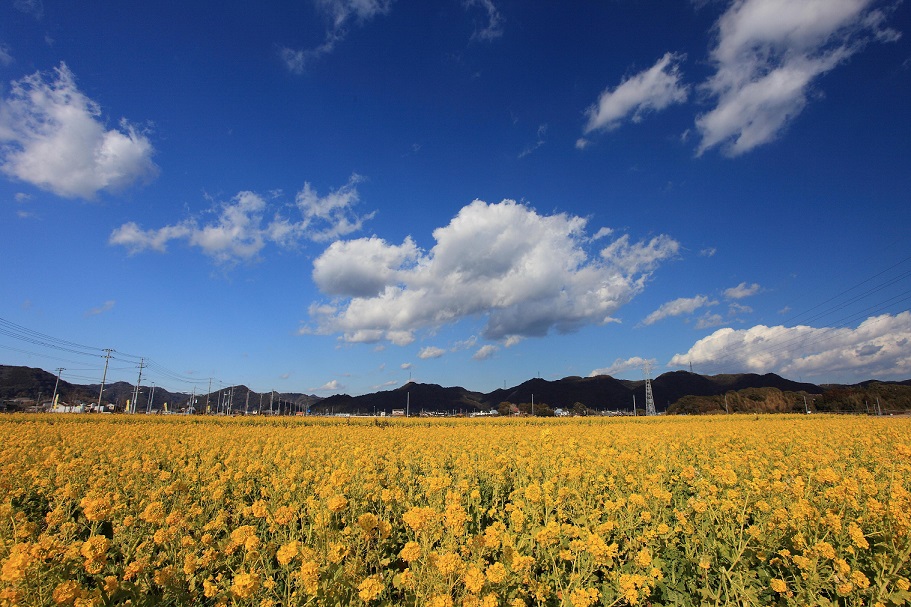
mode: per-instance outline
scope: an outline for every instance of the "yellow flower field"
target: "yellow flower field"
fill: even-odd
[[[409,420],[239,419],[182,417],[21,415],[0,418],[0,604],[5,605],[430,605],[434,606],[555,605],[911,605],[911,419],[812,416],[537,420]]]

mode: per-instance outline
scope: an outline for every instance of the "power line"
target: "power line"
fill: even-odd
[[[55,337],[36,331],[27,328],[7,320],[0,318],[0,334],[30,343],[82,355],[102,357],[102,349]]]
[[[763,338],[770,343],[764,347],[758,347],[753,343],[742,341],[724,347],[719,354],[721,358],[736,356],[746,350],[753,354],[769,353],[787,349],[791,345],[798,341],[805,340],[807,336],[798,334],[791,337],[786,336],[796,328],[783,325],[807,315],[873,281],[910,260],[909,256],[866,279],[861,281],[819,304],[792,316],[784,322],[778,331]],[[851,313],[847,316],[834,321],[834,326],[817,328],[815,338],[802,344],[804,347],[818,343],[835,336],[829,334],[861,318],[870,316],[907,301],[911,290],[906,290],[885,299],[881,299],[862,309]],[[823,309],[803,321],[809,323],[834,314],[901,282],[911,276],[911,271],[905,271],[858,293],[848,299]],[[784,341],[777,340],[778,336],[785,337]],[[896,313],[908,311],[903,309]]]
[[[104,359],[99,396],[99,406],[101,401],[107,377],[109,371],[123,371],[135,369],[137,364],[141,365],[146,369],[146,373],[162,381],[158,381],[159,387],[165,388],[168,383],[178,383],[195,386],[203,384],[210,380],[193,377],[176,372],[161,364],[145,357],[107,348],[99,348],[52,336],[0,318],[0,334],[29,344],[81,356]],[[86,361],[80,361],[14,347],[0,343],[0,347],[7,350],[51,360],[56,360],[76,365],[85,365]],[[63,376],[95,382],[98,378],[79,376],[68,373]],[[118,361],[130,366],[109,365],[113,361]],[[93,368],[77,370],[93,371]]]

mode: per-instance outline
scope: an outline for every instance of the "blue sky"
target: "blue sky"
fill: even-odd
[[[530,379],[604,373],[639,380],[646,360],[655,374],[692,367],[697,373],[768,372],[819,383],[911,378],[911,250],[907,239],[911,219],[911,5],[863,0],[610,1],[566,3],[505,1],[317,0],[272,4],[95,2],[91,7],[49,0],[7,0],[0,4],[0,309],[1,362],[57,369],[77,384],[100,381],[103,348],[115,349],[109,379],[135,381],[140,357],[153,362],[142,381],[180,391],[243,383],[258,391],[359,394],[399,386],[410,379],[486,391]]]

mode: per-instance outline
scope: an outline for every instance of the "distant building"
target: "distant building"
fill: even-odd
[[[67,405],[66,403],[62,403],[58,402],[51,407],[50,410],[51,413],[85,413],[85,405]]]

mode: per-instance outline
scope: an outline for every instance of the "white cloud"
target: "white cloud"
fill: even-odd
[[[717,251],[716,248],[712,247],[708,247],[701,250],[700,249],[699,255],[705,257],[710,257],[714,256]]]
[[[460,351],[473,348],[477,342],[477,336],[473,335],[468,338],[469,339],[458,341],[452,346],[451,351],[454,352]]]
[[[602,227],[592,236],[592,240],[599,240],[603,238],[611,235],[614,231],[612,228]]]
[[[535,143],[530,145],[523,149],[518,156],[519,159],[523,158],[529,155],[545,144],[545,137],[547,132],[548,126],[547,124],[541,124],[537,130],[537,138]]]
[[[374,236],[355,240],[334,242],[314,263],[313,278],[325,295],[345,295],[355,297],[368,297],[380,295],[389,284],[396,284],[404,280],[406,271],[420,258],[420,250],[410,238],[406,238],[402,245],[390,245],[383,240]]]
[[[722,325],[725,321],[721,315],[714,313],[705,313],[697,322],[694,329],[701,330]]]
[[[753,312],[752,307],[744,305],[735,302],[729,303],[729,308],[728,315],[733,316],[739,314],[748,314]]]
[[[84,316],[88,317],[93,316],[99,315],[111,310],[115,304],[115,300],[109,300],[104,302],[101,306],[95,307],[85,312]]]
[[[295,205],[302,218],[296,223],[276,218],[270,225],[270,230],[274,235],[274,240],[281,243],[285,239],[296,240],[303,236],[316,242],[330,241],[360,230],[364,222],[372,219],[375,213],[359,216],[351,210],[359,201],[359,194],[356,186],[365,179],[361,176],[354,173],[349,179],[348,183],[324,196],[319,196],[309,183],[305,183],[303,189],[296,194]]]
[[[613,313],[642,291],[651,272],[662,262],[677,255],[678,243],[665,235],[632,244],[627,234],[608,244],[597,256],[590,256],[583,247],[591,241],[584,233],[586,219],[565,214],[544,216],[523,205],[507,200],[495,205],[478,200],[463,208],[449,224],[432,232],[437,244],[428,252],[418,249],[410,239],[397,246],[375,237],[333,243],[314,263],[313,279],[323,293],[336,297],[331,302],[313,303],[309,313],[315,325],[302,328],[303,333],[340,334],[345,342],[389,340],[394,343],[413,340],[415,331],[453,324],[470,317],[485,318],[484,337],[494,340],[544,335],[552,330],[569,333],[585,325],[610,322]]]
[[[710,54],[717,71],[702,88],[718,101],[715,108],[697,118],[696,125],[702,136],[698,153],[720,145],[729,156],[736,156],[775,139],[780,133],[805,107],[810,86],[820,76],[833,69],[860,49],[871,37],[886,41],[896,39],[899,34],[882,26],[885,19],[883,11],[868,9],[873,0],[735,0],[716,24],[717,44]]]
[[[352,207],[359,202],[356,186],[362,178],[354,174],[346,185],[322,197],[318,195],[308,182],[297,195],[293,205],[285,205],[275,209],[270,220],[267,215],[270,205],[261,195],[247,191],[238,193],[231,201],[211,210],[218,218],[203,224],[193,219],[156,229],[143,230],[136,222],[129,222],[114,230],[109,239],[109,244],[124,246],[132,254],[148,250],[165,252],[170,241],[183,239],[220,263],[232,263],[256,259],[262,249],[270,242],[282,247],[293,247],[305,239],[320,242],[357,231],[373,214],[362,216],[355,214]],[[293,220],[279,215],[284,212],[294,213],[298,216]]]
[[[409,370],[413,368],[413,364],[411,363],[402,363],[400,367],[401,367],[402,370]]]
[[[313,0],[316,7],[328,21],[324,42],[318,46],[311,49],[301,50],[284,47],[278,53],[288,69],[295,74],[301,74],[305,71],[309,64],[334,50],[336,45],[345,39],[351,28],[352,24],[362,25],[376,16],[388,13],[394,0]]]
[[[153,147],[148,138],[123,118],[118,129],[105,129],[99,105],[78,90],[72,72],[62,62],[49,80],[40,71],[12,83],[9,97],[0,101],[0,169],[9,176],[64,197],[92,198],[100,191],[117,192],[139,181],[147,181],[157,175],[158,169],[152,161]]]
[[[344,387],[339,381],[334,379],[329,381],[321,386],[317,388],[313,389],[313,391],[318,392],[337,391],[345,389]]]
[[[755,283],[748,285],[744,281],[737,286],[726,289],[723,294],[726,299],[742,299],[754,295],[759,292],[761,288],[759,284]]]
[[[506,337],[504,344],[505,348],[509,348],[519,344],[525,339],[523,336],[515,335],[511,335]]]
[[[438,358],[442,357],[446,352],[446,350],[433,346],[428,346],[421,349],[418,353],[418,358],[422,359],[422,360]]]
[[[633,369],[642,369],[645,365],[656,366],[656,359],[645,359],[641,357],[635,356],[624,360],[619,358],[614,361],[610,366],[593,370],[588,377],[593,377],[601,375],[607,375],[612,376]]]
[[[648,69],[624,80],[614,89],[606,89],[600,96],[598,102],[587,110],[588,121],[584,129],[585,134],[598,130],[611,130],[620,126],[621,122],[631,115],[632,122],[640,122],[646,112],[664,109],[674,103],[682,103],[687,99],[688,91],[687,86],[682,84],[678,63],[683,60],[683,56],[667,52],[655,65]],[[588,144],[588,140],[580,139],[575,146],[583,150]]]
[[[5,44],[0,44],[0,65],[7,66],[13,62],[13,58],[11,54],[9,46]]]
[[[678,316],[686,314],[691,314],[696,310],[702,307],[715,305],[719,302],[711,300],[706,296],[702,295],[698,295],[691,298],[679,298],[661,305],[658,309],[651,313],[642,321],[642,325],[651,325],[658,321],[668,317]]]
[[[494,355],[499,349],[496,345],[487,344],[478,349],[472,357],[475,360],[486,360],[494,356]]]
[[[471,40],[491,41],[503,36],[503,27],[502,29],[503,18],[492,0],[465,0],[464,5],[466,8],[479,7],[485,11],[487,20],[484,26],[476,29],[471,36]]]
[[[748,329],[738,330],[723,328],[696,342],[687,353],[674,355],[668,366],[683,366],[691,362],[714,372],[772,372],[791,377],[819,376],[829,380],[835,374],[845,374],[865,378],[907,378],[911,372],[911,312],[906,311],[895,315],[887,314],[868,318],[856,328],[817,328],[799,325],[794,327],[758,325]]]
[[[13,5],[19,11],[32,16],[39,21],[43,17],[44,11],[43,0],[14,0]]]

